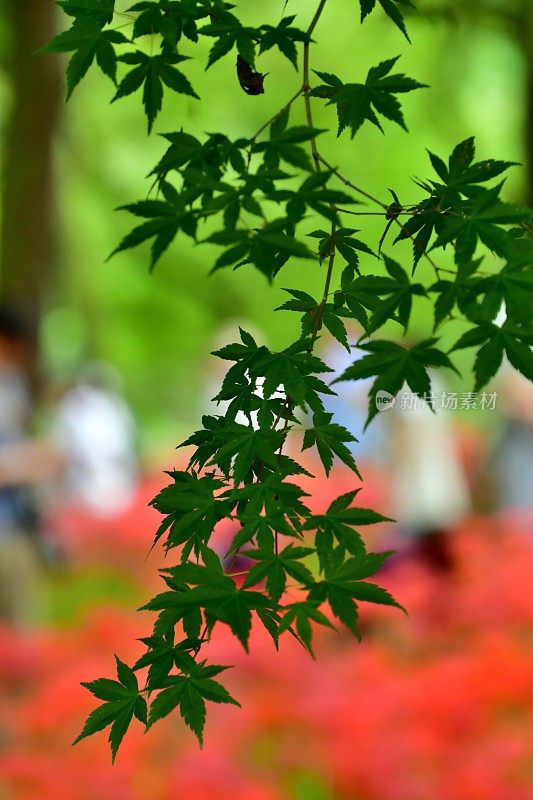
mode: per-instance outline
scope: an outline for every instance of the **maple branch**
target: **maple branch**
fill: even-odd
[[[306,32],[308,37],[303,49],[303,85],[302,89],[304,97],[305,108],[307,124],[310,129],[314,128],[312,115],[312,111],[310,97],[310,47],[312,34],[318,22],[326,4],[326,0],[321,0],[310,25]],[[316,141],[316,137],[313,136],[310,141],[311,152],[317,173],[320,172],[320,158],[317,147]]]
[[[308,94],[309,90],[309,48],[311,35],[319,20],[327,0],[321,0],[311,23],[306,32],[308,38],[304,45],[304,54],[303,81],[302,85],[292,97],[273,115],[262,125],[250,139],[250,149],[248,161],[249,166],[252,153],[253,145],[261,133],[280,116],[291,107],[294,102],[303,94]],[[309,127],[314,127],[309,122],[310,114],[308,114],[308,121]],[[316,153],[316,141],[313,152]]]
[[[303,90],[307,124],[310,129],[314,129],[310,90],[310,53],[311,35],[318,22],[326,4],[326,0],[321,0],[318,6],[312,21],[307,31],[308,39],[304,45],[303,84]],[[332,248],[329,258],[324,289],[322,299],[317,309],[311,334],[313,338],[313,344],[320,329],[325,306],[327,302],[332,276],[336,251],[335,242],[336,222],[334,218],[331,229],[331,240]],[[315,135],[310,140],[311,153],[316,172],[321,173],[320,163],[322,159],[318,150]],[[330,203],[330,208],[336,213],[335,205]]]
[[[359,187],[349,180],[327,161],[323,156],[319,154],[318,158],[323,165],[343,183],[350,188],[380,206],[386,211],[389,207],[388,204],[382,202],[375,197]]]
[[[380,206],[387,212],[389,206],[381,201],[358,186],[348,179],[317,152],[318,160],[337,177],[340,181],[353,190]],[[434,270],[438,279],[440,276],[439,272],[447,272],[451,274],[455,274],[452,270],[448,270],[444,268],[439,267],[426,250],[423,254]],[[393,221],[404,231],[404,227],[397,218]],[[414,239],[414,234],[409,234],[409,239]],[[358,212],[346,212],[356,214]]]

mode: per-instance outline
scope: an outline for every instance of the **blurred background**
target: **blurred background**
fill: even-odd
[[[192,800],[529,800],[533,794],[533,598],[529,587],[533,561],[533,400],[530,388],[507,366],[484,396],[470,397],[470,351],[456,359],[464,375],[436,387],[444,400],[436,417],[405,398],[361,433],[368,387],[346,386],[330,409],[362,440],[352,448],[365,479],[360,502],[400,521],[368,535],[375,549],[398,549],[381,579],[410,612],[362,610],[363,644],[329,632],[317,634],[315,663],[288,640],[277,655],[258,629],[247,657],[223,629],[210,645],[212,660],[236,665],[227,680],[244,709],[210,707],[203,752],[178,719],[166,719],[143,737],[141,726],[128,735],[112,769],[105,734],[69,748],[93,704],[79,681],[111,675],[113,651],[128,661],[142,652],[137,639],[149,633],[150,619],[133,611],[158,589],[162,551],[147,552],[160,519],[147,503],[165,482],[163,470],[184,465],[184,455],[174,447],[197,426],[224,373],[208,352],[234,339],[239,323],[272,348],[283,348],[297,332],[293,314],[272,313],[284,294],[255,271],[219,271],[207,280],[216,249],[178,240],[150,276],[146,249],[105,259],[132,225],[126,215],[111,209],[147,195],[146,175],[164,151],[163,139],[147,136],[137,96],[108,107],[113,88],[99,72],[91,71],[65,107],[63,59],[31,54],[68,23],[50,0],[0,1],[0,800],[168,800],[182,794]],[[528,0],[419,0],[419,12],[408,19],[411,47],[382,13],[374,13],[360,30],[355,0],[337,0],[322,20],[312,66],[358,80],[377,62],[402,52],[399,69],[432,87],[408,96],[403,104],[411,137],[390,124],[386,136],[364,127],[354,140],[325,138],[324,156],[380,199],[392,186],[405,204],[420,197],[412,178],[431,176],[425,147],[445,158],[458,141],[475,134],[478,158],[500,158],[524,163],[508,174],[507,200],[533,202],[533,8]],[[226,57],[205,75],[200,57],[187,66],[202,101],[169,98],[155,129],[251,136],[292,93],[297,77],[288,62],[268,52],[258,64],[267,77],[265,95],[248,98],[237,85],[233,57]],[[354,485],[354,475],[337,465],[328,481],[317,478],[310,503],[317,511]],[[281,283],[318,291],[323,279],[318,268],[296,261]],[[415,307],[410,337],[430,335],[433,322],[430,304],[422,299]],[[282,0],[264,0],[259,11],[245,9],[252,23],[280,19]],[[383,228],[382,219],[370,216],[361,238],[376,247]],[[308,24],[315,2],[288,3],[301,28]],[[452,344],[466,328],[459,320],[443,329],[444,344]],[[340,370],[346,366],[342,352],[331,348],[327,356]],[[330,116],[317,107],[317,126],[331,127]],[[306,452],[305,464],[319,476],[320,468]]]

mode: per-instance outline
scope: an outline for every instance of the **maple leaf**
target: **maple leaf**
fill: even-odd
[[[380,114],[407,130],[400,104],[395,95],[412,91],[419,88],[426,88],[426,84],[421,83],[402,74],[389,74],[400,56],[382,62],[369,70],[365,83],[344,83],[335,75],[323,72],[314,73],[326,83],[312,89],[311,95],[328,99],[328,105],[335,104],[337,108],[338,124],[338,136],[349,126],[352,139],[365,121],[371,122],[384,132],[377,114]]]
[[[87,16],[75,21],[70,29],[58,35],[37,52],[74,52],[67,65],[67,99],[69,99],[76,87],[83,78],[95,60],[101,71],[116,84],[117,56],[114,45],[119,44],[127,44],[128,40],[120,31],[102,30],[102,18],[97,16]]]
[[[260,45],[259,49],[261,53],[276,47],[293,65],[297,70],[297,55],[296,42],[306,42],[309,38],[305,32],[293,26],[292,23],[296,17],[292,16],[284,17],[276,27],[269,25],[265,25],[261,26],[261,32]]]
[[[439,278],[428,290],[438,294],[434,307],[434,330],[447,315],[451,314],[455,305],[470,319],[476,312],[474,305],[479,284],[482,280],[474,276],[483,259],[478,259],[468,262],[462,262],[457,266],[457,270],[453,280]]]
[[[176,198],[176,202],[165,200],[145,200],[119,207],[118,210],[124,210],[135,216],[145,219],[146,221],[135,227],[126,235],[108,257],[109,259],[116,254],[137,246],[148,240],[153,239],[151,250],[150,271],[152,271],[160,258],[172,242],[181,229],[194,239],[197,225],[197,220],[191,212],[187,211],[180,200]]]
[[[341,376],[332,382],[356,380],[377,376],[370,390],[370,399],[369,412],[365,425],[365,429],[380,409],[375,398],[380,390],[394,396],[406,381],[414,393],[421,397],[430,395],[431,383],[427,370],[428,367],[441,367],[457,370],[447,355],[434,346],[438,339],[432,338],[422,341],[410,348],[406,348],[394,342],[383,340],[361,343],[357,346],[369,353],[346,369]]]
[[[523,218],[521,214],[516,214],[518,207],[505,207],[506,219],[498,218],[504,209],[498,198],[501,185],[491,194],[478,185],[498,176],[517,162],[488,160],[472,163],[475,155],[475,137],[469,137],[455,146],[446,164],[440,157],[428,151],[431,163],[442,183],[432,181],[414,181],[431,195],[412,209],[413,215],[404,224],[394,242],[407,238],[413,238],[414,269],[427,248],[433,231],[442,236],[437,247],[459,237],[456,247],[458,260],[466,263],[470,261],[478,237],[491,248],[501,252],[506,234],[493,224]],[[463,202],[467,197],[472,203]]]
[[[212,23],[202,27],[199,31],[202,35],[213,37],[217,39],[210,51],[208,60],[207,69],[232,50],[235,45],[240,56],[251,68],[255,64],[255,39],[260,38],[260,34],[253,28],[245,26],[228,10],[217,6],[216,14],[212,14]]]
[[[335,455],[362,479],[352,454],[345,442],[357,442],[356,437],[345,428],[337,423],[332,422],[332,414],[318,411],[314,414],[312,427],[306,428],[302,446],[302,451],[316,445],[318,452],[326,473],[329,477],[333,462],[333,456]]]
[[[353,526],[364,526],[392,520],[368,508],[352,507],[351,504],[360,490],[358,489],[334,499],[325,514],[308,516],[303,526],[304,530],[316,530],[315,543],[322,571],[324,569],[334,551],[334,540],[338,542],[341,547],[337,549],[337,554],[347,552],[354,556],[361,557],[366,553],[365,545],[359,533],[355,530]]]
[[[154,122],[162,107],[164,84],[176,93],[183,94],[199,99],[186,76],[173,66],[189,58],[175,54],[164,53],[154,56],[150,56],[138,50],[121,56],[117,59],[125,64],[134,65],[132,70],[128,72],[119,85],[112,102],[129,95],[143,87],[143,104],[148,121],[148,133],[152,130]]]
[[[396,319],[407,332],[411,313],[413,296],[426,296],[426,291],[423,285],[419,283],[411,283],[407,274],[397,262],[383,254],[385,264],[389,277],[367,275],[356,278],[350,287],[350,291],[357,297],[359,292],[363,292],[363,296],[368,295],[387,296],[375,308],[374,312],[365,327],[365,331],[367,335],[371,334],[392,318]]]
[[[533,217],[533,213],[530,209],[500,201],[498,197],[502,184],[493,188],[479,193],[475,199],[456,203],[453,208],[454,214],[444,218],[436,240],[431,249],[442,247],[453,241],[457,262],[469,261],[473,258],[478,242],[482,242],[488,248],[499,255],[505,256],[507,249],[507,235],[500,225],[512,225],[529,220]]]
[[[292,577],[300,584],[311,586],[314,582],[313,575],[301,560],[314,552],[313,548],[296,546],[290,544],[278,553],[274,549],[274,538],[270,536],[263,549],[257,550],[246,550],[246,556],[259,562],[250,569],[243,585],[246,588],[254,585],[266,579],[266,588],[273,601],[277,603],[285,590],[287,574]]]
[[[58,0],[58,4],[68,16],[78,17],[80,21],[98,25],[102,28],[107,24],[112,23],[114,12],[115,0]]]
[[[216,524],[231,511],[230,504],[216,495],[217,491],[225,486],[224,482],[207,475],[199,477],[194,472],[174,471],[168,473],[175,482],[162,489],[149,504],[166,517],[156,533],[154,544],[166,533],[167,537],[164,547],[167,551],[177,546],[186,544],[181,556],[186,560],[191,549],[198,553],[211,534]]]
[[[406,610],[391,596],[389,592],[377,585],[360,579],[366,577],[368,572],[367,563],[364,558],[353,557],[341,563],[329,562],[325,565],[324,580],[316,583],[314,587],[309,591],[308,598],[309,602],[328,602],[334,615],[342,622],[360,639],[360,634],[358,620],[358,601],[394,606],[404,611]],[[389,554],[381,554],[386,558]]]
[[[112,761],[114,762],[119,747],[134,716],[146,724],[147,718],[147,709],[146,702],[140,694],[137,679],[132,669],[115,656],[118,681],[104,678],[89,682],[82,682],[82,685],[90,691],[97,698],[106,701],[89,715],[81,732],[73,744],[77,743],[84,738],[111,725],[109,739],[111,745]]]
[[[201,9],[196,2],[184,2],[180,0],[163,0],[163,2],[139,2],[129,8],[128,13],[139,12],[134,22],[133,31],[133,38],[149,35],[159,34],[162,38],[165,47],[170,48],[174,51],[182,35],[186,36],[192,42],[198,42],[198,34],[197,21],[209,15],[209,9],[205,7]]]
[[[481,345],[477,353],[474,366],[475,382],[475,391],[479,391],[498,371],[505,353],[511,364],[529,380],[533,382],[533,355],[531,349],[533,342],[533,329],[529,326],[519,326],[507,321],[502,327],[489,323],[483,323],[465,332],[455,344],[451,350],[458,350]]]
[[[414,4],[409,0],[379,0],[380,5],[385,12],[405,36],[410,43],[410,40],[405,25],[404,19],[398,6],[402,5],[411,8],[415,8]],[[376,4],[376,0],[359,0],[361,11],[361,23],[372,12]]]
[[[333,625],[327,617],[318,609],[318,602],[311,602],[307,600],[292,603],[285,606],[285,614],[279,626],[279,634],[295,625],[296,632],[301,642],[314,659],[314,655],[312,645],[312,621],[329,628],[334,629]]]
[[[215,675],[228,668],[220,665],[206,665],[205,661],[195,665],[187,675],[170,676],[166,681],[167,685],[157,696],[151,704],[148,726],[152,726],[156,721],[165,717],[179,706],[180,714],[185,722],[195,734],[202,746],[206,714],[205,700],[226,704],[241,705],[228,692],[222,684],[212,679]]]

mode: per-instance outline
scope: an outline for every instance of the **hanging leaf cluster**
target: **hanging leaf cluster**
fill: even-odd
[[[265,627],[276,648],[281,635],[291,636],[312,654],[315,626],[343,627],[360,637],[359,615],[361,602],[402,607],[373,578],[391,553],[368,553],[361,529],[387,520],[381,513],[358,506],[357,489],[334,500],[322,514],[311,513],[298,478],[309,471],[285,451],[289,436],[303,451],[314,450],[327,476],[337,460],[359,480],[356,437],[329,414],[323,399],[335,394],[330,368],[315,352],[316,339],[331,337],[349,352],[356,347],[354,360],[337,381],[372,380],[367,425],[377,413],[377,392],[398,393],[405,384],[419,397],[430,397],[432,371],[456,371],[454,351],[473,348],[476,392],[495,375],[504,357],[527,378],[533,379],[531,314],[532,211],[503,199],[504,175],[514,162],[476,159],[473,137],[461,141],[446,158],[429,151],[428,176],[414,179],[420,200],[404,206],[392,189],[393,204],[375,198],[322,155],[332,137],[313,123],[315,105],[334,106],[338,136],[348,129],[356,149],[359,130],[369,122],[385,133],[390,122],[407,131],[408,94],[426,85],[396,70],[397,56],[351,70],[343,77],[324,70],[328,64],[310,64],[320,16],[335,12],[334,4],[319,0],[310,24],[299,26],[304,11],[291,2],[294,14],[253,27],[244,22],[244,6],[216,0],[152,0],[117,9],[114,0],[61,0],[59,4],[71,24],[42,50],[68,53],[67,88],[69,96],[93,65],[114,83],[113,102],[138,93],[150,132],[164,103],[178,94],[197,101],[198,94],[187,72],[191,58],[198,58],[204,36],[209,44],[204,68],[211,69],[229,55],[235,62],[234,92],[265,96],[275,76],[261,71],[264,54],[277,49],[297,73],[293,96],[256,130],[231,139],[223,130],[208,134],[180,129],[162,133],[166,148],[149,176],[153,184],[149,197],[121,206],[136,221],[113,253],[150,245],[150,268],[183,237],[216,250],[211,269],[258,269],[271,283],[288,262],[301,264],[304,279],[311,263],[324,274],[324,292],[316,298],[300,287],[286,287],[287,298],[277,311],[297,315],[299,338],[275,353],[241,329],[235,341],[213,354],[229,366],[217,397],[222,413],[203,416],[202,427],[182,443],[193,450],[187,469],[168,473],[169,483],[151,503],[164,517],[155,537],[176,562],[160,572],[165,589],[142,607],[155,616],[152,633],[143,639],[145,653],[131,667],[116,659],[118,680],[103,678],[84,684],[102,704],[91,713],[77,741],[107,727],[113,756],[134,719],[148,728],[175,709],[202,743],[207,702],[238,704],[217,678],[228,667],[207,662],[204,648],[217,626],[227,626],[247,651],[253,623]],[[382,11],[408,39],[403,12],[413,5],[409,0],[359,0],[361,21]],[[418,342],[408,334],[414,305],[431,302],[435,329]],[[379,243],[352,225],[354,212],[363,220],[369,200],[383,216],[383,234]],[[437,333],[451,319],[466,322],[466,330],[447,353]],[[228,553],[217,553],[212,535],[222,520],[230,520],[235,532]],[[243,555],[251,566],[242,575],[234,568]],[[356,346],[350,339],[348,322],[361,330]],[[387,253],[380,253],[388,235],[392,241]],[[411,244],[412,256],[405,259],[404,242]],[[503,306],[506,323],[497,322]]]

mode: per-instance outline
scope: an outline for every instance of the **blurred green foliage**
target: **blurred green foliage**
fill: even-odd
[[[217,331],[227,323],[252,322],[270,346],[285,347],[296,323],[289,314],[272,315],[272,309],[285,300],[278,286],[271,288],[256,270],[221,271],[206,279],[213,262],[207,245],[198,250],[183,238],[169,249],[152,275],[147,274],[147,247],[105,260],[131,225],[125,213],[110,214],[110,209],[148,194],[151,182],[145,176],[164,151],[165,142],[156,136],[148,137],[134,97],[101,111],[113,88],[97,73],[89,74],[64,111],[56,154],[61,233],[60,274],[42,328],[45,361],[51,375],[68,376],[85,358],[103,358],[118,366],[125,380],[125,392],[139,416],[148,440],[171,436],[177,440],[196,420],[214,360],[205,356],[217,343]],[[524,159],[522,103],[526,70],[518,49],[502,28],[450,26],[445,20],[425,20],[413,15],[409,21],[413,44],[409,47],[384,15],[375,14],[365,21],[366,34],[358,40],[353,34],[357,7],[353,0],[337,0],[334,13],[325,15],[314,54],[315,68],[350,73],[347,57],[353,62],[354,80],[380,59],[402,52],[401,68],[431,86],[431,91],[414,93],[409,98],[409,136],[397,126],[387,124],[387,140],[372,126],[361,129],[356,142],[330,134],[322,145],[326,157],[376,196],[388,199],[387,187],[393,186],[405,204],[420,196],[410,178],[430,173],[425,148],[445,154],[465,135],[476,135],[478,157]],[[259,58],[259,69],[267,73],[264,96],[246,96],[237,85],[233,58],[224,59],[215,71],[204,73],[198,59],[189,63],[188,74],[204,102],[182,96],[169,99],[155,126],[156,133],[183,127],[195,135],[220,129],[230,136],[250,136],[286,99],[294,80],[290,63],[272,50]],[[286,269],[283,285],[302,280],[302,270],[306,270],[305,284],[311,294],[322,283],[319,266],[301,259]],[[429,334],[431,327],[431,304],[422,297],[415,303],[412,334]],[[266,0],[259,11],[246,9],[251,25],[270,16],[274,25],[282,14],[282,0]],[[365,218],[366,240],[376,247],[382,232],[382,218]],[[520,200],[524,192],[519,169],[508,178],[507,200]],[[450,344],[464,331],[460,322],[450,326]],[[399,244],[391,255],[408,258],[409,244]],[[304,121],[302,102],[293,111],[294,125]],[[307,1],[305,19],[295,21],[304,27],[314,4]],[[321,114],[331,113],[317,104],[317,125],[322,126]],[[471,358],[467,351],[459,364],[469,370]]]

